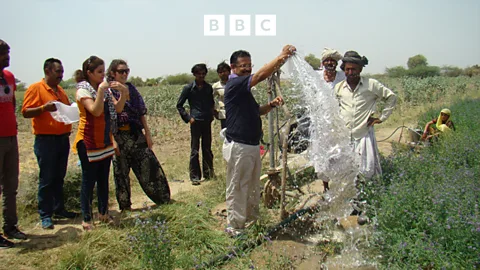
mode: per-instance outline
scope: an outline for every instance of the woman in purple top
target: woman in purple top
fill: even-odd
[[[149,198],[157,204],[167,203],[170,199],[170,189],[165,174],[152,150],[153,141],[145,117],[147,110],[143,99],[136,87],[127,81],[130,70],[125,60],[115,59],[111,63],[108,69],[109,80],[116,81],[126,84],[129,89],[129,94],[123,111],[117,115],[118,132],[114,136],[114,141],[115,155],[113,160],[114,176],[116,191],[116,197],[121,211],[131,210],[131,193],[129,173],[131,167],[142,188]],[[120,94],[113,90],[113,96]]]

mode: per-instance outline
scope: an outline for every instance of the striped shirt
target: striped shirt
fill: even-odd
[[[110,118],[108,110],[108,105],[105,100],[104,111],[100,116],[96,117],[86,110],[81,101],[84,99],[94,99],[91,93],[86,89],[78,89],[76,95],[76,102],[77,102],[80,114],[78,129],[74,144],[74,151],[76,151],[76,145],[79,141],[83,140],[87,150],[87,155],[90,162],[99,161],[114,155],[112,135],[110,131]]]

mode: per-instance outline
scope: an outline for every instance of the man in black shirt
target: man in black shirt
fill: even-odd
[[[266,65],[259,69],[257,73],[252,74],[252,65],[250,53],[242,50],[234,52],[229,60],[233,71],[225,87],[225,94],[224,98],[227,118],[226,125],[225,139],[223,149],[224,157],[227,161],[227,187],[226,194],[228,226],[226,232],[232,236],[239,235],[247,223],[254,222],[258,219],[261,187],[260,182],[261,163],[259,142],[261,137],[262,127],[260,116],[266,114],[279,105],[283,104],[283,99],[279,96],[267,104],[260,106],[256,101],[251,92],[251,88],[267,78],[282,66],[283,62],[296,51],[295,46],[287,45],[283,49],[280,55]]]
[[[186,123],[190,123],[191,139],[191,151],[189,167],[190,173],[190,179],[194,185],[200,184],[200,180],[202,175],[199,162],[199,153],[200,139],[201,137],[203,174],[205,179],[209,179],[214,176],[213,161],[213,154],[211,148],[211,123],[213,119],[214,103],[212,86],[205,82],[205,77],[208,71],[205,64],[197,64],[190,70],[196,79],[190,84],[186,85],[183,89],[177,103],[177,108],[181,117]],[[187,99],[190,109],[190,113],[187,112],[183,106]]]

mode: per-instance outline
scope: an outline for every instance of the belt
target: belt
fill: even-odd
[[[59,134],[37,134],[34,136],[43,137],[57,137],[70,136],[71,134],[71,132],[67,132],[69,133]]]

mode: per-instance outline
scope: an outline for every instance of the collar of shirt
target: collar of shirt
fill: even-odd
[[[233,79],[234,78],[239,77],[237,74],[233,73],[229,75],[229,79]]]
[[[360,77],[360,80],[355,89],[352,90],[346,79],[345,78],[345,83],[343,87],[348,89],[351,92],[355,92],[358,88],[364,84],[364,79],[365,79],[364,77]]]

